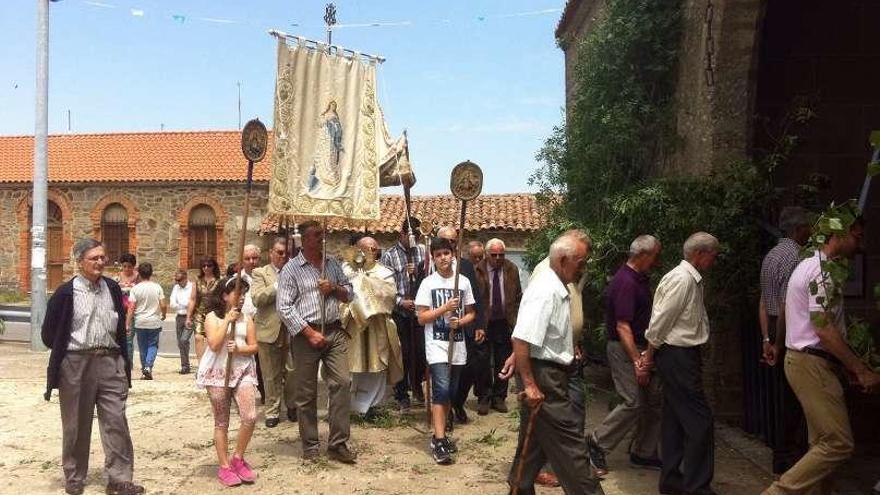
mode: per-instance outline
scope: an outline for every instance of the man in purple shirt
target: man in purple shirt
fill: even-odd
[[[587,438],[592,466],[600,477],[608,472],[605,455],[616,447],[634,426],[638,426],[630,446],[630,462],[637,467],[659,469],[661,464],[658,458],[658,446],[660,434],[661,392],[659,380],[651,378],[650,372],[642,370],[638,366],[641,351],[647,347],[645,332],[651,319],[652,301],[647,273],[658,264],[662,244],[651,235],[641,235],[631,243],[628,261],[617,271],[606,291],[607,358],[617,393],[624,399]]]

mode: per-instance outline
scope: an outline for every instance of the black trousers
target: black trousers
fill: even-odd
[[[782,474],[797,462],[806,452],[808,448],[806,421],[800,403],[791,388],[785,375],[783,364],[786,350],[783,346],[779,353],[776,366],[770,368],[771,377],[769,381],[767,393],[771,410],[770,440],[769,444],[773,451],[773,473]],[[775,341],[777,316],[769,316],[770,341]]]
[[[414,396],[422,397],[421,383],[425,375],[426,364],[424,327],[419,326],[415,316],[407,317],[394,312],[392,317],[397,327],[403,357],[404,375],[403,379],[394,386],[394,398],[399,401],[407,399],[409,390],[413,392]],[[415,375],[415,383],[410,383]]]
[[[477,399],[488,398],[491,381],[491,367],[489,349],[489,344],[485,341],[481,343],[475,343],[473,332],[465,332],[465,340],[467,355],[467,361],[462,370],[457,392],[451,404],[455,407],[463,407],[470,392],[472,386]]]
[[[527,431],[531,410],[524,402],[521,407],[518,443],[515,456],[508,479],[511,488],[515,485],[518,467],[523,462],[523,475],[518,488],[518,494],[534,495],[534,481],[541,468],[548,462],[556,474],[565,493],[571,495],[604,494],[598,480],[592,476],[586,449],[586,439],[583,432],[583,422],[577,418],[583,415],[583,410],[574,402],[569,382],[573,371],[567,367],[546,361],[531,359],[533,376],[545,399],[537,415],[527,451],[523,453],[524,438]]]
[[[660,491],[682,491],[693,494],[710,493],[710,486],[714,473],[714,420],[703,389],[700,348],[696,347],[678,347],[665,344],[657,351],[656,358],[657,371],[663,382],[663,404],[661,434],[661,455],[663,463],[659,484]]]
[[[508,380],[503,380],[498,378],[498,374],[501,370],[505,361],[512,352],[512,345],[511,338],[512,328],[508,325],[506,320],[493,320],[488,323],[486,331],[492,362],[492,372],[490,377],[491,383],[491,398],[503,401],[506,397],[508,390]]]

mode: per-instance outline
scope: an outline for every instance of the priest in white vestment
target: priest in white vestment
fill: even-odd
[[[354,297],[351,302],[342,306],[342,324],[351,338],[349,345],[349,359],[351,375],[351,410],[363,415],[380,404],[384,399],[388,388],[403,378],[403,365],[400,344],[396,328],[391,316],[397,292],[392,270],[373,260],[379,249],[377,241],[370,237],[365,237],[359,240],[350,257],[343,264],[343,270],[351,281],[354,289]]]

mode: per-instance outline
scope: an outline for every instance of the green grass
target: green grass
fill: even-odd
[[[386,429],[411,426],[413,420],[412,416],[399,413],[391,405],[384,405],[377,408],[370,418],[366,419],[362,416],[358,414],[351,414],[351,421],[352,424],[368,428],[375,428]]]
[[[496,448],[502,444],[503,444],[506,439],[505,436],[496,434],[496,429],[492,428],[489,432],[482,436],[474,440],[475,443],[486,445]]]
[[[508,425],[508,430],[515,432],[519,430],[520,420],[520,408],[515,408],[507,414],[507,418],[509,422]]]

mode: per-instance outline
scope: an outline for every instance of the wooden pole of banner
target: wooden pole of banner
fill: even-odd
[[[321,273],[321,279],[326,279],[326,266],[327,258],[326,235],[327,222],[326,217],[323,217],[322,222],[322,250]],[[326,297],[323,293],[321,296],[321,335],[325,334],[326,303]]]
[[[430,432],[432,427],[432,413],[431,409],[432,403],[432,390],[430,368],[426,362],[424,373],[424,398],[426,413],[426,419],[427,431]],[[420,227],[425,245],[425,264],[422,266],[426,277],[428,274],[428,268],[430,261],[430,246],[433,233],[434,222],[432,221],[423,220]],[[420,355],[415,351],[414,346],[412,353],[414,357]],[[413,342],[417,342],[413,334]],[[415,363],[413,362],[413,368]]]

